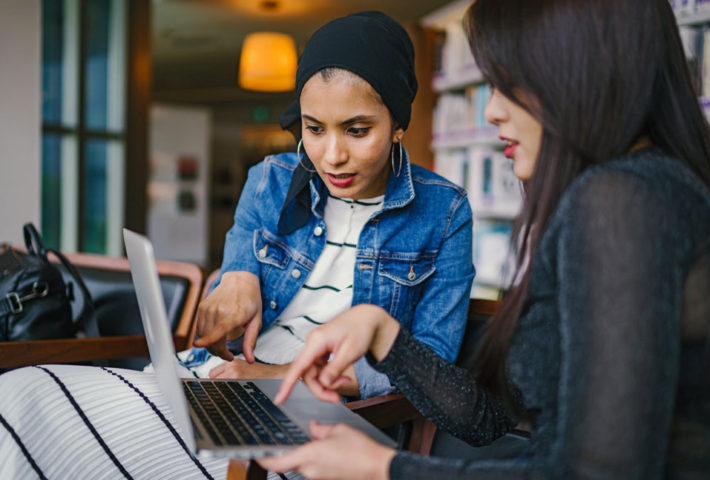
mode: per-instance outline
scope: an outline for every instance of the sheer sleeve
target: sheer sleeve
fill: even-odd
[[[444,361],[431,350],[414,339],[406,329],[401,329],[395,342],[387,357],[375,367],[386,373],[420,412],[440,428],[473,445],[486,445],[512,429],[515,424],[501,405],[479,388],[467,371]],[[530,465],[525,459],[478,461],[424,457],[400,451],[394,458],[390,466],[390,478],[408,480],[443,478],[453,480],[462,479],[495,479],[499,480],[523,478]]]
[[[428,347],[420,343],[405,329],[401,329],[392,348],[385,359],[376,365],[377,369],[387,374],[390,379],[421,413],[440,428],[473,445],[487,445],[513,428],[514,424],[501,404],[477,387],[475,380],[463,369],[444,361]]]

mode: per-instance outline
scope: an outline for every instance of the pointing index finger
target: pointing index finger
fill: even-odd
[[[276,404],[281,404],[287,399],[296,383],[304,374],[308,369],[316,364],[318,358],[322,357],[328,353],[325,348],[309,347],[307,344],[302,351],[298,355],[289,368],[282,382],[278,392],[274,399]]]

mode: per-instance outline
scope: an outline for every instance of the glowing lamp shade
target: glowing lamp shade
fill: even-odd
[[[246,36],[243,43],[239,66],[239,86],[249,90],[273,92],[294,90],[295,86],[295,81],[297,66],[297,56],[295,43],[292,37],[286,34],[271,32],[256,32]]]

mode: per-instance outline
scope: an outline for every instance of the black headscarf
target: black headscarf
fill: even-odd
[[[335,67],[351,71],[367,81],[381,97],[384,103],[401,128],[407,129],[411,115],[411,104],[416,94],[418,86],[414,70],[414,50],[411,40],[402,26],[384,13],[373,11],[367,11],[349,15],[332,21],[317,30],[308,41],[299,60],[296,78],[296,99],[280,116],[281,127],[293,131],[299,129],[301,120],[300,95],[304,85],[314,74],[325,68]],[[310,190],[307,185],[314,174],[306,169],[314,170],[311,162],[304,153],[301,159],[306,168],[299,164],[294,172],[278,224],[279,235],[291,233],[306,224],[310,215]]]
[[[300,96],[303,86],[313,74],[325,68],[336,67],[351,71],[366,80],[379,94],[387,107],[402,128],[406,130],[409,124],[411,112],[411,104],[416,94],[418,86],[414,70],[414,49],[409,36],[401,25],[385,14],[377,11],[367,11],[349,15],[329,22],[314,33],[307,43],[298,63],[296,78],[296,99],[280,117],[280,125],[285,129],[300,121]]]

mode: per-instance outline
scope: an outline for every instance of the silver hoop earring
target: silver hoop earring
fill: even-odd
[[[297,157],[302,168],[303,168],[307,171],[313,173],[317,172],[316,171],[315,169],[312,170],[308,168],[303,164],[301,154],[300,152],[302,147],[302,139],[298,141],[297,150]]]
[[[401,139],[399,142],[395,142],[399,145],[399,157],[398,168],[395,168],[395,143],[392,144],[391,153],[391,164],[393,173],[395,177],[399,177],[402,168],[403,156],[403,149]]]

